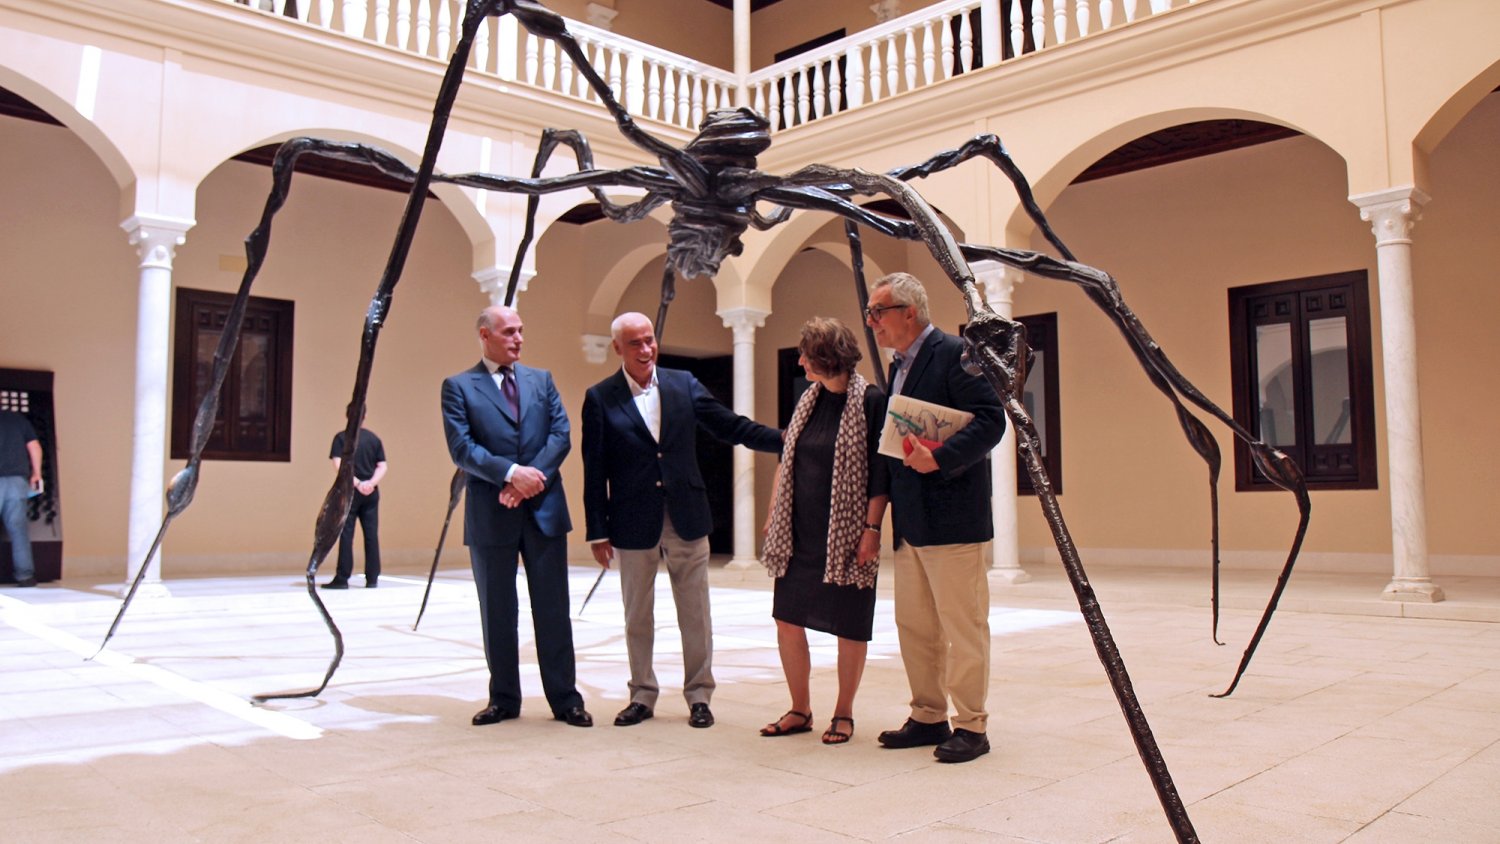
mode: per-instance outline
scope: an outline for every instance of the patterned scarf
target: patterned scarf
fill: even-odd
[[[868,383],[857,373],[852,373],[835,441],[826,565],[823,582],[867,588],[874,587],[878,566],[859,565],[856,560],[859,541],[867,518],[868,496],[867,422],[864,410],[864,396]],[[786,573],[792,553],[792,508],[794,468],[797,441],[823,388],[815,382],[801,396],[786,432],[782,466],[778,477],[773,506],[763,553],[763,563],[772,577],[781,577]]]

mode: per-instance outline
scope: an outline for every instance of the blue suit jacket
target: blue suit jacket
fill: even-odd
[[[989,453],[999,442],[1005,430],[1005,417],[999,398],[986,379],[968,374],[961,368],[962,340],[935,328],[920,348],[902,386],[901,394],[975,414],[972,421],[933,452],[940,470],[927,474],[919,473],[893,458],[883,457],[890,471],[890,491],[895,539],[918,547],[982,542],[993,538]]]
[[[517,422],[482,360],[474,367],[444,380],[441,392],[444,429],[452,462],[466,472],[465,545],[504,545],[518,543],[523,518],[533,518],[539,530],[548,537],[563,537],[572,527],[558,469],[571,448],[569,420],[549,371],[515,364],[522,418]],[[532,466],[547,475],[546,489],[514,509],[499,505],[498,496],[511,465]]]
[[[624,372],[620,370],[587,390],[583,406],[584,496],[588,541],[609,540],[616,548],[647,549],[659,544],[664,512],[669,514],[678,536],[691,540],[710,534],[714,526],[704,483],[697,460],[696,428],[701,426],[713,436],[729,444],[743,444],[755,450],[780,453],[781,432],[738,415],[718,401],[690,372],[656,367],[662,415],[660,441],[653,439],[633,400]]]

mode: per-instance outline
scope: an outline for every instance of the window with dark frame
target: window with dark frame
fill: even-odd
[[[1377,487],[1371,347],[1367,273],[1362,270],[1229,289],[1229,301],[1234,418],[1261,440],[1280,449],[1298,462],[1311,489],[1373,489]],[[1236,491],[1277,489],[1252,463],[1247,447],[1235,440]]]
[[[203,454],[204,459],[289,462],[290,450],[294,302],[286,300],[249,297],[239,343],[226,375],[212,433]],[[189,458],[192,430],[198,407],[211,382],[213,359],[234,298],[231,294],[178,287],[176,298],[171,444],[172,459]]]
[[[1024,407],[1031,418],[1041,440],[1041,457],[1055,494],[1061,494],[1063,489],[1061,466],[1060,410],[1058,372],[1057,313],[1013,317],[1025,327],[1027,339],[1033,355],[1033,361],[1027,375],[1022,397]],[[1036,495],[1030,473],[1017,451],[1017,495]]]

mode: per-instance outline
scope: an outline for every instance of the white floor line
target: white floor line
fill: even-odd
[[[306,740],[321,738],[323,729],[288,715],[255,706],[248,700],[203,683],[187,679],[159,667],[137,662],[132,657],[107,648],[94,656],[97,646],[71,634],[56,629],[37,619],[34,610],[24,602],[0,595],[0,620],[15,629],[86,659],[93,656],[93,662],[193,700],[251,724],[291,739]]]

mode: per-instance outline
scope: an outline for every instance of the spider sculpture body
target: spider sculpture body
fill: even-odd
[[[1106,273],[1078,262],[1045,219],[1025,178],[996,137],[986,134],[922,163],[884,173],[814,164],[782,176],[756,170],[756,157],[771,144],[768,121],[745,108],[717,110],[706,116],[699,134],[681,150],[641,129],[615,98],[559,16],[530,0],[467,0],[462,28],[436,101],[423,156],[416,170],[384,150],[362,144],[295,137],[280,148],[273,165],[273,184],[260,223],[246,240],[247,268],[215,356],[211,386],[196,415],[188,465],[169,483],[168,510],[148,561],[171,522],[191,502],[225,374],[237,344],[245,303],[268,247],[272,219],[287,198],[295,159],[305,153],[367,164],[412,186],[388,263],[368,309],[353,392],[347,409],[346,454],[320,511],[306,574],[307,590],[335,639],[335,655],[320,686],[307,691],[256,696],[258,700],[318,695],[327,685],[343,655],[343,639],[317,592],[314,575],[339,535],[352,499],[352,450],[366,395],[375,346],[431,183],[435,181],[528,196],[528,216],[504,302],[511,304],[541,195],[580,188],[590,190],[609,219],[629,223],[670,202],[668,257],[656,330],[661,336],[677,277],[713,276],[727,257],[741,254],[743,232],[775,226],[799,209],[829,212],[845,219],[862,307],[865,302],[857,228],[863,226],[892,237],[923,242],[963,298],[967,312],[965,369],[984,376],[996,390],[1016,430],[1019,455],[1025,464],[1101,662],[1176,837],[1188,842],[1197,838],[1158,749],[1066,525],[1040,458],[1040,438],[1020,399],[1030,355],[1021,325],[992,311],[977,288],[968,261],[991,259],[1033,274],[1078,285],[1117,326],[1153,385],[1173,404],[1190,445],[1208,464],[1213,517],[1214,584],[1217,591],[1218,542],[1216,486],[1221,454],[1213,436],[1187,405],[1214,416],[1247,444],[1257,469],[1296,498],[1300,520],[1283,571],[1225,696],[1234,690],[1267,626],[1292,569],[1308,525],[1310,502],[1300,470],[1288,456],[1255,438],[1179,373],[1125,302],[1117,283]],[[530,178],[487,174],[437,175],[434,164],[478,27],[484,17],[510,14],[536,36],[555,42],[571,59],[628,140],[656,159],[658,165],[595,170],[587,141],[575,130],[544,131]],[[1014,185],[1025,211],[1059,255],[958,242],[909,182],[978,158],[997,166]],[[542,169],[559,143],[573,150],[579,170],[562,176],[542,178]],[[894,199],[905,218],[878,213],[853,202],[859,195]],[[643,198],[623,205],[605,196],[610,186],[645,190]],[[113,635],[141,579],[137,577],[104,641]],[[449,517],[462,488],[457,476],[450,490]]]

